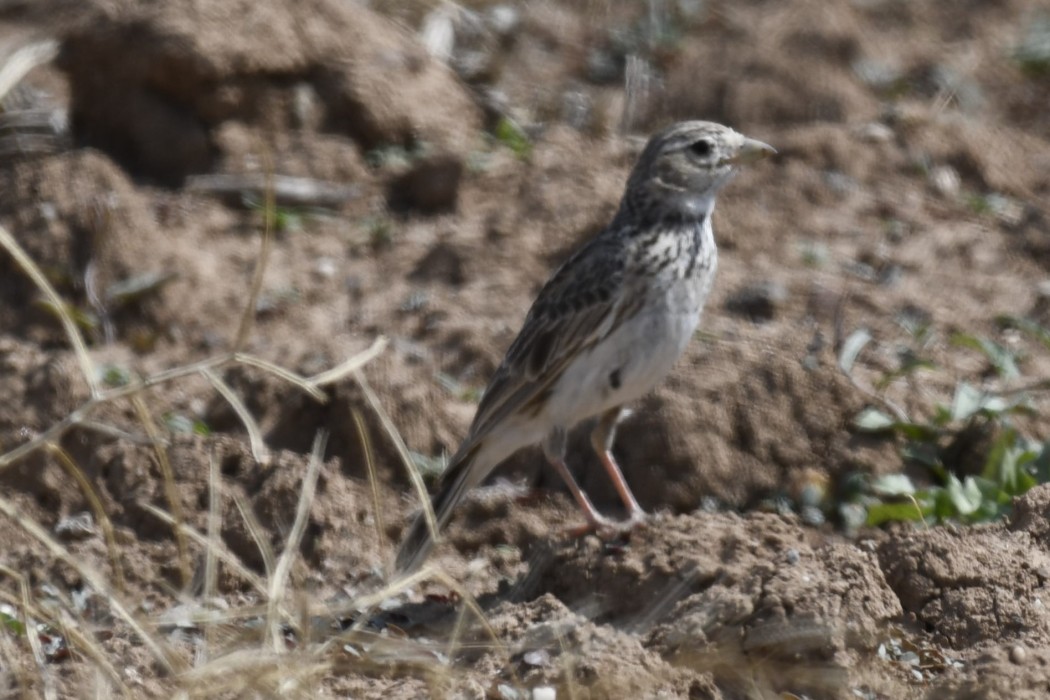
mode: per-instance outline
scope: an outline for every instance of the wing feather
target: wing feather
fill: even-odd
[[[543,399],[574,358],[610,333],[623,306],[625,281],[623,245],[610,245],[600,236],[579,251],[560,268],[543,287],[527,316],[522,328],[488,386],[478,408],[470,433],[469,443],[478,439],[513,413]]]

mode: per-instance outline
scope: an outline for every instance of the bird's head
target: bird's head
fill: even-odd
[[[728,182],[738,165],[763,158],[777,152],[772,147],[760,141],[748,138],[728,127],[716,123],[703,121],[688,121],[675,124],[652,136],[630,175],[624,201],[633,207],[660,210],[690,218],[700,219],[710,214],[717,192]]]

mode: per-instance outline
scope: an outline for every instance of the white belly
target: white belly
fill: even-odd
[[[683,286],[673,291],[666,304],[652,305],[633,317],[569,366],[559,382],[545,417],[555,427],[570,428],[577,422],[637,399],[652,389],[669,373],[696,330],[700,319],[705,290]]]

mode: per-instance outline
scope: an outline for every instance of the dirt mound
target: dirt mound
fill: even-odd
[[[0,222],[16,233],[27,253],[43,268],[52,284],[66,297],[87,305],[90,297],[99,305],[105,304],[107,291],[115,284],[135,274],[157,271],[139,264],[149,258],[152,251],[149,234],[157,226],[146,200],[133,186],[125,173],[103,155],[88,149],[44,158],[39,160],[10,162],[0,169],[0,188],[6,193],[0,205]],[[33,332],[38,340],[47,337],[45,328],[53,328],[54,314],[40,308],[32,283],[6,254],[0,261],[0,293],[3,299],[0,323],[9,328],[24,328],[23,332]]]
[[[222,2],[202,8],[192,3],[101,2],[66,39],[61,63],[73,86],[71,112],[75,131],[83,141],[99,145],[135,172],[177,185],[187,174],[211,172],[225,140],[217,132],[227,121],[250,125],[269,133],[306,128],[349,136],[364,150],[386,145],[410,146],[422,142],[460,154],[474,140],[478,127],[477,110],[452,75],[393,23],[360,5],[321,0],[291,5],[280,2]]]

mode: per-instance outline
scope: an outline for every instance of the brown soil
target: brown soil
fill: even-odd
[[[1038,698],[1050,693],[1050,486],[1037,487],[1016,503],[1009,522],[984,526],[842,531],[833,505],[855,477],[900,471],[899,446],[854,433],[851,421],[871,400],[837,368],[837,344],[858,326],[873,333],[854,375],[866,387],[896,365],[904,315],[928,322],[938,371],[888,386],[886,397],[915,415],[950,399],[956,380],[991,381],[981,355],[948,342],[956,330],[986,335],[1018,351],[1027,378],[1045,377],[1050,363],[1034,341],[1002,331],[1000,315],[1047,318],[1050,257],[1050,80],[1021,70],[1013,52],[1047,13],[1037,0],[955,4],[841,1],[663,3],[663,34],[646,25],[645,3],[467,2],[458,15],[441,3],[238,0],[93,0],[87,3],[4,3],[0,10],[0,56],[41,35],[62,39],[61,55],[19,85],[47,108],[68,109],[73,146],[0,160],[0,219],[77,314],[103,388],[216,356],[233,347],[260,256],[264,196],[213,198],[194,187],[208,174],[311,177],[345,186],[347,197],[323,209],[282,203],[245,353],[310,377],[387,338],[388,346],[362,373],[416,461],[436,464],[459,446],[478,397],[547,274],[611,216],[639,143],[617,133],[626,105],[639,135],[680,117],[715,119],[777,146],[780,155],[741,174],[722,196],[714,225],[721,248],[719,278],[700,333],[670,379],[638,404],[619,432],[615,451],[643,507],[657,514],[625,542],[566,537],[580,516],[536,450],[518,454],[462,506],[432,560],[437,577],[385,591],[394,549],[416,506],[398,447],[361,384],[348,377],[327,388],[324,404],[262,368],[236,363],[215,370],[258,423],[269,457],[257,461],[238,411],[197,373],[139,394],[165,444],[160,461],[138,408],[128,398],[103,404],[59,440],[66,455],[42,449],[4,469],[0,545],[0,692],[3,696],[218,696],[527,698],[542,685],[573,698]],[[6,252],[0,263],[0,454],[19,447],[90,400],[91,392],[54,311]],[[287,631],[278,653],[261,641],[273,557],[282,557],[294,523],[317,431],[329,436],[283,599]],[[581,431],[572,441],[571,461],[597,505],[615,516],[619,505]],[[229,556],[209,583],[207,546],[176,535],[158,508],[215,537]],[[429,56],[419,28],[441,28],[444,11],[456,33],[451,66]],[[633,103],[623,91],[624,62],[633,54],[647,58],[647,96]],[[23,582],[40,618],[39,651],[17,632]],[[525,153],[489,135],[502,120],[520,125],[532,144]],[[112,603],[115,599],[165,648],[169,669]],[[1039,402],[1026,424],[1036,436],[1050,433]],[[45,546],[33,524],[59,541]],[[463,600],[477,601],[484,625]]]

